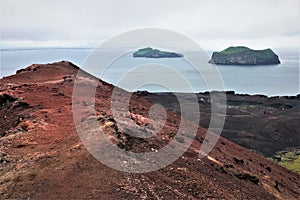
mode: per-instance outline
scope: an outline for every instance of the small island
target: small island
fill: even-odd
[[[183,55],[178,53],[170,52],[161,51],[157,49],[153,49],[153,48],[148,47],[146,48],[140,49],[137,51],[133,53],[133,57],[137,57],[154,58],[170,58],[183,57]]]
[[[215,64],[226,65],[265,65],[280,64],[280,61],[277,55],[270,49],[258,50],[254,50],[247,47],[239,46],[237,47],[230,47],[220,52],[213,52],[212,57],[209,61],[209,63]]]

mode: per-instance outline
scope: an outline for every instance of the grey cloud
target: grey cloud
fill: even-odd
[[[263,38],[286,37],[290,41],[289,37],[295,38],[299,37],[299,0],[254,0],[250,1],[242,0],[238,1],[234,0],[226,0],[222,1],[212,0],[192,0],[188,1],[176,0],[168,0],[164,1],[158,0],[147,1],[133,0],[101,0],[97,1],[55,0],[50,1],[44,0],[37,1],[31,0],[11,0],[9,1],[0,1],[0,17],[1,39],[3,44],[12,41],[22,44],[22,41],[32,41],[37,44],[42,41],[46,43],[54,40],[63,42],[65,41],[77,43],[79,41],[101,41],[125,31],[140,28],[152,27],[169,29],[193,37],[194,40],[201,40],[205,39],[210,40],[248,40],[260,42]]]

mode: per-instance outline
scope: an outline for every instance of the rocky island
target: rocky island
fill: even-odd
[[[137,51],[133,53],[133,57],[137,57],[154,58],[170,58],[179,57],[183,57],[183,55],[178,53],[162,51],[148,47],[146,48],[140,49]]]
[[[239,46],[237,47],[230,47],[220,52],[213,52],[212,57],[209,61],[209,63],[215,64],[226,65],[263,65],[280,64],[280,62],[278,56],[270,49],[258,50],[254,50],[247,47]]]
[[[299,189],[300,175],[282,167],[250,150],[243,147],[221,136],[213,149],[206,157],[199,159],[199,150],[202,144],[209,141],[205,139],[208,130],[189,121],[179,114],[166,109],[167,119],[161,119],[161,113],[153,112],[153,120],[148,118],[152,106],[156,104],[156,100],[160,101],[176,112],[178,111],[178,101],[171,95],[150,94],[146,92],[140,92],[144,95],[132,94],[129,105],[129,112],[118,111],[112,115],[111,104],[113,92],[116,87],[87,73],[78,76],[80,68],[69,62],[63,61],[50,64],[34,64],[21,70],[14,75],[0,79],[0,199],[166,199],[264,199],[268,200],[279,199],[299,199],[300,193]],[[256,96],[254,104],[251,97],[236,97],[233,92],[227,93],[231,104],[228,119],[233,120],[233,125],[225,125],[225,131],[230,135],[240,132],[238,136],[245,135],[245,142],[258,146],[275,140],[283,144],[292,146],[290,142],[299,144],[297,128],[299,106],[297,97],[276,100]],[[77,110],[81,117],[79,121],[85,136],[89,136],[101,128],[104,134],[99,139],[99,147],[105,140],[123,151],[134,152],[138,154],[159,150],[171,143],[183,147],[189,145],[187,151],[174,162],[159,170],[146,173],[129,173],[113,169],[99,161],[89,152],[76,131],[76,126],[73,115],[73,105],[79,106]],[[197,94],[201,108],[201,123],[207,124],[211,116],[209,94]],[[183,121],[187,123],[187,128],[196,128],[197,132],[194,139],[190,137],[189,131],[177,136]],[[94,98],[88,102],[86,92],[94,81],[98,82]],[[72,102],[75,81],[82,89],[79,95],[82,101]],[[136,137],[128,134],[143,131],[152,136],[147,138]],[[135,165],[143,166],[148,163],[141,163],[139,156]],[[128,166],[124,161],[125,157],[119,156],[124,168]],[[114,158],[113,153],[106,151],[112,155],[107,157],[112,163]],[[96,121],[97,127],[91,128],[92,119]],[[172,151],[168,151],[168,157],[175,155]],[[92,104],[96,105],[90,112],[89,108]],[[123,90],[122,95],[131,95]],[[194,140],[192,144],[187,144],[190,139]],[[242,116],[245,123],[239,123]],[[294,121],[285,121],[290,117]],[[166,162],[158,156],[160,162]],[[252,108],[256,115],[252,115]],[[238,131],[244,127],[249,128]],[[149,162],[156,161],[151,158]],[[161,123],[163,128],[159,129]]]

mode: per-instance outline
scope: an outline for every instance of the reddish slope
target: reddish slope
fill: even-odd
[[[33,65],[15,75],[0,80],[0,93],[2,97],[4,93],[19,99],[3,102],[0,110],[8,115],[10,120],[1,116],[0,123],[2,130],[0,142],[1,146],[0,159],[0,194],[2,199],[97,199],[229,199],[297,199],[300,194],[299,189],[300,175],[291,172],[221,137],[218,143],[208,157],[199,160],[197,151],[205,133],[205,129],[199,127],[197,137],[188,151],[178,160],[165,168],[151,173],[137,174],[124,173],[110,168],[100,162],[90,155],[83,145],[76,132],[72,115],[72,92],[74,80],[78,68],[67,62],[61,62],[47,65]],[[105,123],[110,112],[109,108],[112,86],[100,81],[96,100],[97,110],[103,117],[101,123]],[[166,143],[161,141],[161,137],[157,137],[149,141],[128,138],[125,148],[135,151],[146,150],[153,146],[160,147]],[[147,101],[138,97],[133,97],[131,101],[131,109],[136,113],[147,116],[147,109],[152,105]],[[168,112],[168,120],[163,130],[166,133],[173,133],[180,120],[176,115]],[[21,102],[26,102],[29,106],[23,108],[22,112],[13,106]],[[20,120],[16,123],[11,122],[16,119]],[[108,132],[114,131],[109,128]]]

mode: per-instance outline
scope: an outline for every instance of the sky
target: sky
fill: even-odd
[[[142,28],[158,28],[171,30],[187,36],[196,42],[205,49],[221,50],[229,46],[238,46],[242,45],[258,49],[269,48],[294,47],[299,49],[300,37],[299,23],[300,0],[184,0],[153,0],[149,1],[137,0],[33,0],[0,0],[0,41],[1,48],[60,47],[94,47],[114,36],[129,31]]]

